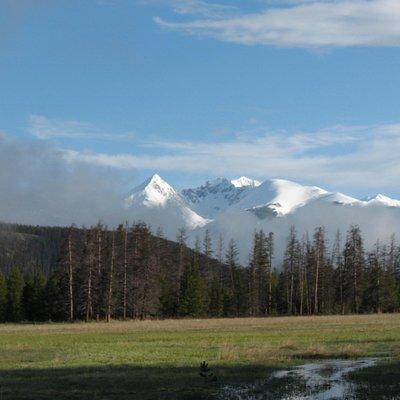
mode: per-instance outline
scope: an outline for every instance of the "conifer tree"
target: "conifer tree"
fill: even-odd
[[[224,279],[225,284],[224,299],[224,315],[239,315],[239,303],[238,294],[237,279],[238,257],[238,250],[236,244],[234,240],[230,240],[226,253],[225,258],[225,263],[227,267],[227,275],[225,281]]]
[[[5,322],[7,318],[7,282],[6,278],[2,272],[0,272],[0,322]]]
[[[298,242],[295,227],[291,226],[289,235],[287,239],[287,244],[284,257],[283,272],[285,279],[286,305],[288,315],[289,314],[293,314],[295,309],[294,303],[295,289],[295,281],[296,271],[299,264],[298,255]]]
[[[39,321],[44,321],[45,319],[44,311],[45,305],[45,292],[47,280],[45,275],[42,269],[38,268],[35,273],[33,278],[34,288],[34,305],[33,310],[34,320]]]
[[[63,304],[65,301],[64,291],[62,287],[62,280],[59,271],[54,271],[56,272],[51,273],[47,280],[46,286],[44,292],[44,320],[49,320],[57,321],[65,319],[64,305]]]
[[[204,297],[203,295],[204,285],[201,278],[199,270],[199,264],[198,257],[195,257],[193,264],[187,264],[185,270],[182,276],[181,289],[179,308],[179,314],[182,316],[199,317],[203,315],[203,301]]]
[[[337,230],[335,238],[334,246],[332,252],[332,263],[335,273],[335,277],[336,299],[338,300],[339,308],[339,312],[343,315],[345,311],[344,302],[344,284],[343,261],[341,245],[341,234],[339,230]]]
[[[23,316],[23,296],[24,280],[21,272],[19,268],[13,267],[10,272],[7,283],[8,289],[8,320],[12,322],[17,322],[22,320]]]
[[[217,277],[213,277],[210,285],[208,297],[209,304],[208,309],[208,315],[214,317],[219,317],[223,315],[224,307],[224,292],[223,292],[220,279]]]
[[[363,281],[363,277],[365,266],[365,258],[363,242],[360,229],[358,226],[351,226],[348,232],[344,252],[344,291],[345,305],[348,311],[359,313],[362,299],[364,282]]]
[[[23,305],[23,319],[29,321],[35,321],[34,310],[34,284],[32,275],[28,274],[29,275],[25,275],[24,281],[22,301]]]
[[[314,236],[313,251],[314,249],[314,266],[313,270],[314,280],[313,290],[314,298],[314,314],[318,314],[321,310],[324,298],[326,298],[326,294],[322,290],[324,287],[322,278],[323,279],[324,275],[328,275],[327,272],[326,245],[324,228],[320,227],[315,229]]]

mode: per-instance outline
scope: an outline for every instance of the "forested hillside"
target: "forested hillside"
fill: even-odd
[[[164,239],[161,230],[154,235],[145,224],[121,225],[113,231],[99,224],[90,228],[52,228],[1,224],[0,229],[0,321],[99,320],[141,318],[257,316],[282,314],[301,315],[343,313],[392,312],[399,310],[400,264],[400,251],[394,237],[388,244],[376,243],[373,249],[365,250],[360,229],[355,226],[350,227],[344,239],[339,232],[334,243],[327,243],[324,228],[316,228],[311,237],[298,238],[294,227],[289,231],[283,265],[274,265],[274,233],[254,232],[253,249],[247,266],[239,265],[236,244],[232,241],[225,245],[222,237],[217,243],[212,243],[208,232],[198,240],[194,250],[187,247],[185,230],[180,231],[175,242]]]

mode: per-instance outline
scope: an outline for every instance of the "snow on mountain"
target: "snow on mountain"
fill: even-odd
[[[242,177],[238,179],[231,181],[225,178],[218,178],[212,181],[208,181],[203,185],[197,188],[182,190],[181,194],[184,198],[189,206],[197,213],[207,218],[213,218],[230,206],[236,203],[258,186],[259,182],[246,177]]]
[[[235,209],[244,209],[252,212],[260,218],[265,218],[270,215],[282,216],[294,211],[297,208],[303,206],[312,200],[327,194],[328,192],[320,188],[313,186],[303,186],[291,181],[280,179],[273,179],[264,182],[235,205]]]
[[[135,204],[140,203],[148,207],[160,206],[164,207],[169,200],[174,199],[179,200],[179,196],[172,187],[159,176],[156,174],[137,187],[126,197],[125,202],[125,206],[128,208]]]
[[[129,212],[129,216],[135,220],[144,222],[154,227],[161,227],[169,238],[175,238],[177,233],[180,228],[184,227],[190,230],[203,226],[210,221],[197,214],[189,208],[182,197],[166,182],[158,175],[154,175],[129,193],[124,200],[125,209]]]
[[[257,187],[261,185],[261,182],[252,179],[244,176],[243,176],[239,178],[231,181],[231,182],[236,188],[249,187]]]
[[[376,205],[382,205],[390,207],[400,207],[400,201],[391,198],[383,195],[381,194],[377,194],[376,196],[367,198],[364,203],[371,206]]]
[[[363,200],[359,200],[341,193],[334,193],[315,186],[306,186],[286,180],[280,179],[267,180],[261,184],[249,178],[243,177],[231,181],[225,178],[218,178],[197,188],[183,190],[179,193],[157,175],[155,175],[132,191],[125,199],[125,205],[131,219],[148,223],[154,228],[161,226],[167,237],[173,240],[181,227],[187,227],[189,234],[189,243],[193,244],[197,235],[202,236],[207,228],[215,243],[221,234],[226,243],[231,239],[235,240],[239,248],[242,262],[246,262],[251,246],[254,230],[261,229],[267,232],[274,232],[276,240],[276,264],[283,253],[286,238],[291,225],[295,226],[300,236],[307,234],[312,235],[316,226],[325,226],[327,233],[328,247],[338,229],[344,234],[351,224],[358,224],[364,233],[366,248],[378,238],[385,240],[393,233],[400,234],[400,201],[381,195]]]
[[[335,193],[327,193],[319,198],[325,202],[334,204],[339,205],[361,205],[362,203],[361,201],[352,197],[346,195],[342,193],[337,192]]]

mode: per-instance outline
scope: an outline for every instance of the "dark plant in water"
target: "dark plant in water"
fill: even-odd
[[[203,378],[205,382],[216,382],[217,380],[217,378],[211,370],[207,362],[203,361],[200,365],[200,369],[199,376]]]

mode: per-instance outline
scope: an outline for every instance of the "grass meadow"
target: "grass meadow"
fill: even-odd
[[[0,400],[19,399],[116,399],[120,400],[133,399],[155,400],[160,399],[212,399],[221,385],[250,382],[267,377],[272,370],[305,362],[312,359],[335,358],[380,357],[379,366],[354,374],[353,379],[365,386],[364,394],[371,390],[377,390],[373,398],[379,398],[378,393],[400,390],[400,349],[400,315],[381,315],[260,318],[192,320],[137,321],[102,323],[92,323],[20,325],[0,325]],[[218,381],[205,380],[199,376],[199,364],[206,360]],[[375,383],[373,389],[368,386],[371,382]]]

